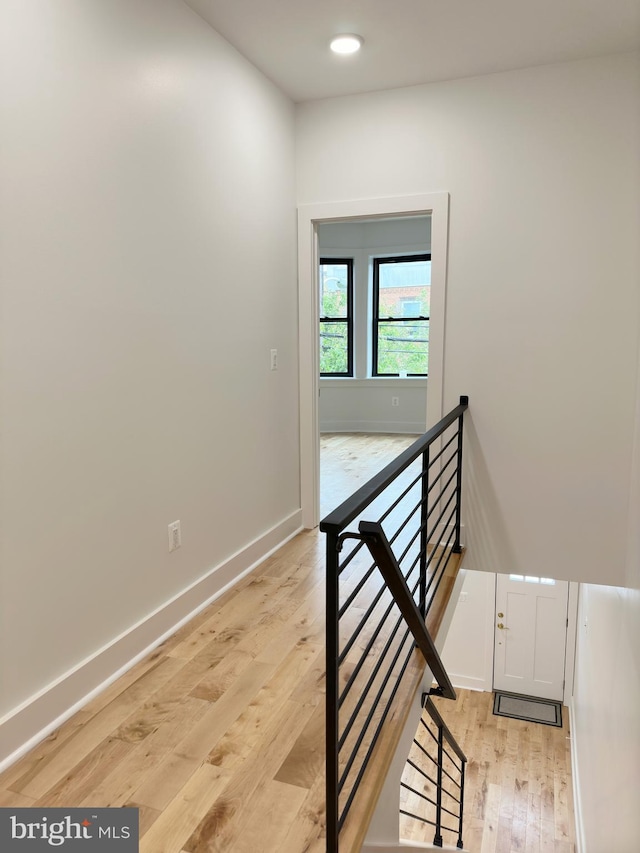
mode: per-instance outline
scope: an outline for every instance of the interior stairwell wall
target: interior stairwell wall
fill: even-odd
[[[638,152],[640,148],[638,54],[625,54],[396,90],[304,103],[297,108],[298,199],[301,204],[441,191],[450,192],[445,368],[445,409],[453,407],[462,393],[471,396],[467,435],[466,520],[469,569],[539,575],[571,580],[619,585],[625,584],[625,548],[638,324]]]
[[[627,576],[626,588],[591,585],[581,585],[574,692],[572,709],[573,769],[577,792],[580,853],[603,853],[612,849],[620,853],[635,853],[640,845],[640,813],[638,809],[638,792],[640,788],[640,365],[639,361],[634,453],[631,475]]]
[[[294,178],[294,104],[180,0],[9,0],[0,10],[1,237],[2,241],[0,505],[2,524],[0,574],[0,759],[64,711],[300,525],[298,411],[296,249]],[[182,548],[169,554],[166,525],[178,519],[182,522]],[[270,348],[279,349],[279,370],[270,371]]]

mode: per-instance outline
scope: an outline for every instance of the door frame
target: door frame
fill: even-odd
[[[427,428],[438,422],[443,414],[445,320],[449,217],[449,195],[447,191],[407,196],[327,202],[301,205],[298,209],[298,266],[300,465],[302,524],[310,530],[319,524],[320,464],[320,440],[318,407],[319,389],[319,340],[318,227],[320,223],[395,216],[431,215],[431,315],[429,337],[429,374],[427,384]]]

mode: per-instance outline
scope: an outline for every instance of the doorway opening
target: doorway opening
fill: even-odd
[[[321,519],[414,441],[426,428],[426,403],[429,345],[431,271],[431,216],[417,214],[410,217],[372,217],[367,219],[319,223],[317,228],[319,260],[319,345],[320,515]]]
[[[428,381],[419,429],[427,428],[441,418],[443,410],[444,336],[449,197],[446,192],[424,195],[382,199],[359,200],[300,206],[299,211],[299,310],[300,386],[301,486],[301,502],[304,527],[316,527],[320,519],[320,354],[319,348],[320,304],[319,270],[321,254],[319,234],[322,227],[344,223],[364,227],[370,223],[378,229],[389,221],[397,231],[401,219],[410,220],[417,216],[430,223],[430,300]],[[367,321],[359,342],[354,335],[354,347],[360,347],[359,362],[357,348],[355,355],[356,371],[359,364],[363,381],[369,379],[373,371],[366,338]],[[390,404],[400,395],[386,389]],[[399,375],[394,379],[407,382],[410,378]],[[369,301],[366,320],[373,305]],[[375,377],[385,382],[392,378]]]

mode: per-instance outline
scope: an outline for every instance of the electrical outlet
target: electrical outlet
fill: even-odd
[[[270,362],[272,371],[276,371],[278,368],[278,353],[277,349],[271,349],[270,354]]]
[[[392,407],[398,407],[399,405],[399,397],[395,396],[393,396],[391,401]]]
[[[172,552],[181,547],[181,525],[180,520],[178,520],[168,525],[169,552]]]

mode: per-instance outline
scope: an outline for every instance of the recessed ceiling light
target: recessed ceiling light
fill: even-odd
[[[357,52],[361,47],[364,40],[359,35],[353,34],[340,34],[331,40],[330,47],[333,52],[341,54],[349,54]]]

